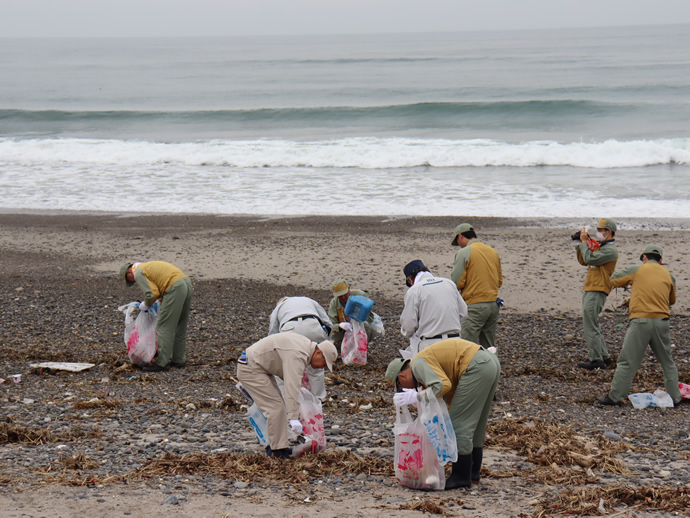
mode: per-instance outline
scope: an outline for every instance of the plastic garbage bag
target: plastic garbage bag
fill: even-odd
[[[345,365],[366,365],[367,361],[367,352],[368,344],[366,332],[363,323],[358,321],[352,320],[353,331],[345,331],[342,342],[341,349],[342,360]]]
[[[427,437],[436,450],[440,463],[442,466],[449,462],[456,462],[458,457],[457,442],[454,430],[445,401],[441,398],[436,398],[431,389],[425,389],[421,394],[418,402],[419,412],[419,416],[425,429]]]
[[[394,464],[397,481],[402,485],[411,488],[429,490],[443,490],[445,486],[445,472],[443,467],[440,463],[435,449],[427,437],[424,427],[419,418],[413,420],[406,405],[402,407],[396,407],[396,419],[394,427],[395,441],[395,455]]]
[[[379,336],[383,336],[385,335],[385,331],[383,323],[381,317],[377,314],[373,312],[372,312],[374,317],[370,325]]]
[[[247,416],[250,423],[255,432],[257,440],[263,447],[269,445],[267,424],[267,420],[255,402],[247,409]]]
[[[319,453],[326,449],[327,444],[324,425],[322,405],[320,401],[308,390],[302,387],[300,390],[300,421],[303,426],[302,436],[304,436],[305,442],[298,445],[292,449],[292,457],[298,457],[310,453]]]
[[[679,382],[678,384],[679,388],[682,398],[689,399],[690,399],[690,385]]]
[[[642,409],[643,408],[650,407],[669,408],[674,406],[673,401],[669,394],[662,390],[656,390],[654,394],[646,393],[639,393],[631,394],[628,396],[634,408]]]
[[[129,358],[136,365],[142,366],[150,364],[154,357],[157,351],[157,340],[156,325],[158,317],[157,311],[157,307],[150,311],[140,311],[135,320],[132,314],[139,305],[139,302],[132,302],[117,309],[125,314],[125,325],[124,340],[126,345]]]
[[[410,338],[410,345],[405,349],[398,349],[403,359],[410,360],[419,352],[419,344],[422,340],[414,333]]]

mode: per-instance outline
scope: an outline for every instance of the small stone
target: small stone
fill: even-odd
[[[167,497],[166,497],[162,504],[163,505],[168,504],[175,505],[179,505],[179,503],[178,499],[175,495],[171,495]]]
[[[621,440],[621,436],[615,433],[615,432],[608,431],[603,434],[604,438],[611,440],[617,440],[615,441]]]
[[[248,483],[238,481],[234,483],[233,486],[238,489],[244,489],[248,487]]]

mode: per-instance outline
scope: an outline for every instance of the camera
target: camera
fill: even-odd
[[[581,239],[581,231],[577,231],[571,235],[571,239],[574,241],[580,241]]]

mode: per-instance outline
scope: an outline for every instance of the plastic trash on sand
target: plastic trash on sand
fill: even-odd
[[[679,388],[682,398],[686,399],[690,399],[690,385],[679,382],[678,384]]]
[[[673,401],[669,394],[662,390],[656,390],[653,394],[647,393],[639,393],[631,394],[628,396],[634,408],[642,409],[647,407],[670,408],[674,406]]]

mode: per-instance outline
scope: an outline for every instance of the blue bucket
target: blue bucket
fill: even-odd
[[[345,314],[352,319],[362,322],[366,322],[369,317],[372,308],[374,304],[374,301],[366,297],[358,295],[353,295],[349,297],[345,307]]]

